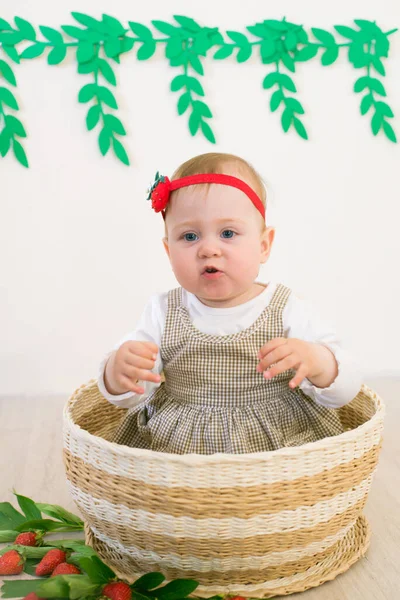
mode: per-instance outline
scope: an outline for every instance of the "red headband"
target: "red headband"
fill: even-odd
[[[240,179],[230,175],[222,174],[197,174],[170,181],[167,176],[163,176],[156,172],[155,181],[149,189],[147,200],[152,200],[152,207],[155,212],[161,212],[165,220],[165,209],[168,203],[171,192],[180,188],[201,183],[216,183],[231,186],[239,189],[245,193],[265,220],[265,208],[261,200],[251,187]]]

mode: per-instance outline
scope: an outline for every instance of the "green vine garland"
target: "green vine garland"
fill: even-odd
[[[81,26],[61,25],[63,32],[76,41],[67,42],[58,30],[45,26],[38,26],[44,40],[37,39],[37,32],[30,22],[15,16],[15,27],[0,17],[0,68],[0,76],[11,86],[18,85],[11,64],[38,57],[46,51],[48,65],[58,65],[65,59],[69,48],[75,48],[79,74],[91,75],[92,81],[79,89],[78,100],[82,103],[93,102],[87,113],[86,124],[88,131],[100,125],[98,141],[101,154],[105,155],[112,148],[118,159],[128,165],[129,159],[120,138],[127,133],[119,118],[108,109],[118,109],[117,100],[108,85],[116,87],[116,78],[111,62],[120,63],[121,55],[135,49],[137,60],[147,60],[155,54],[157,44],[165,44],[165,55],[172,67],[180,70],[171,81],[171,91],[180,93],[177,106],[179,116],[189,111],[188,125],[192,137],[200,131],[208,141],[215,144],[215,136],[208,121],[213,115],[208,105],[203,101],[204,91],[199,77],[204,75],[203,58],[213,49],[213,59],[224,60],[236,53],[237,63],[246,62],[257,48],[262,63],[273,67],[263,80],[263,88],[272,90],[269,109],[273,112],[282,107],[281,122],[284,133],[293,128],[303,139],[309,139],[301,116],[305,114],[302,104],[294,95],[297,91],[295,83],[289,73],[296,73],[296,63],[309,61],[319,54],[322,66],[329,66],[337,60],[341,48],[347,48],[349,62],[357,69],[364,69],[364,74],[355,81],[354,92],[363,94],[360,105],[361,115],[370,112],[372,134],[377,135],[381,130],[391,142],[396,142],[396,135],[389,121],[394,115],[389,105],[381,99],[386,93],[383,83],[375,74],[385,77],[385,70],[382,60],[389,54],[389,38],[397,29],[385,32],[373,21],[355,19],[357,29],[339,25],[334,27],[337,33],[349,41],[338,43],[333,34],[323,29],[311,28],[313,41],[302,25],[271,19],[245,27],[255,40],[251,40],[242,32],[226,31],[224,36],[217,27],[203,27],[190,17],[174,15],[175,24],[157,20],[152,21],[153,27],[165,36],[156,38],[148,27],[130,20],[128,29],[116,18],[103,13],[101,21],[80,12],[72,12],[72,16]],[[11,148],[20,164],[28,168],[28,160],[20,139],[26,137],[26,131],[22,123],[10,110],[19,111],[17,100],[9,87],[0,86],[0,156],[5,157]],[[32,42],[19,53],[18,45],[23,42]]]

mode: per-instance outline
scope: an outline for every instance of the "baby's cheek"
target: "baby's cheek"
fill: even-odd
[[[235,248],[235,261],[239,268],[248,269],[257,268],[260,261],[259,253],[252,245],[248,243],[240,244],[240,247]]]
[[[171,256],[171,263],[175,274],[180,276],[186,280],[193,276],[194,264],[193,257],[190,252],[178,252]]]

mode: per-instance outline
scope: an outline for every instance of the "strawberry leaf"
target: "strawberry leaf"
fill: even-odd
[[[0,555],[2,555],[6,552],[10,550],[15,550],[26,558],[31,558],[40,559],[44,557],[47,552],[53,548],[53,546],[47,546],[35,547],[20,545],[19,544],[15,545],[14,544],[2,548],[0,551]]]
[[[22,511],[28,520],[41,519],[41,512],[36,505],[33,500],[27,497],[17,494],[15,491],[13,492],[17,499],[19,505]]]
[[[71,600],[76,600],[80,598],[85,598],[94,594],[99,588],[98,584],[94,584],[86,575],[59,575],[40,582],[42,583],[37,589],[37,595],[42,598],[68,598]]]
[[[38,588],[36,593],[39,597],[44,598],[70,598],[70,592],[68,583],[64,581],[64,576],[57,576],[55,577],[51,577],[46,580],[41,579],[41,584]]]
[[[2,502],[0,505],[0,530],[5,530],[16,529],[18,525],[19,525],[25,522],[25,517],[20,513],[8,502]]]
[[[39,597],[46,598],[69,598],[72,600],[89,596],[96,592],[99,586],[92,583],[88,577],[77,575],[61,575],[43,580],[44,579],[29,580],[17,580],[4,583],[1,589],[3,598],[20,598],[24,597],[31,592],[35,592]]]
[[[75,524],[83,527],[83,522],[78,516],[71,513],[66,510],[59,505],[49,504],[35,503],[41,512],[45,514],[68,524]]]
[[[2,530],[4,531],[0,531],[0,543],[2,543],[13,542],[16,538],[19,533],[18,531],[12,530]]]
[[[177,600],[185,597],[192,593],[199,585],[196,581],[189,579],[177,579],[170,582],[157,590],[157,600]]]
[[[71,531],[82,530],[83,526],[61,522],[56,521],[48,519],[38,519],[34,520],[29,520],[15,528],[18,532],[24,532],[28,531],[32,529],[41,529],[45,531]]]
[[[42,581],[37,579],[38,580],[24,580],[6,581],[3,585],[1,589],[2,594],[2,598],[23,598],[31,592],[35,592],[42,583]]]
[[[69,539],[61,540],[52,540],[51,545],[59,548],[68,549],[72,550],[75,554],[72,556],[79,558],[82,556],[92,556],[97,554],[92,547],[85,545],[84,541],[74,540],[67,540]]]
[[[36,576],[36,574],[35,570],[37,565],[39,561],[36,559],[30,558],[25,561],[24,566],[24,572],[32,576]]]
[[[116,577],[115,573],[105,564],[96,556],[90,557],[82,557],[76,560],[78,564],[87,574],[92,582],[99,584],[104,584]]]
[[[152,573],[147,573],[135,581],[132,585],[132,589],[136,589],[149,590],[153,589],[159,586],[165,580],[165,576],[159,572],[150,572]]]
[[[132,599],[135,600],[149,600],[149,598],[153,598],[156,597],[156,593],[154,592],[147,592],[146,595],[139,592],[135,589],[134,588],[133,590],[131,585],[132,593]]]

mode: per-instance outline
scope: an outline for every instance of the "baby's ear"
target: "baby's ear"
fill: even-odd
[[[169,258],[170,256],[170,252],[169,247],[168,240],[165,236],[162,240],[165,250],[168,256]]]
[[[265,263],[269,257],[274,239],[275,235],[275,229],[272,227],[267,227],[263,232],[261,236],[261,253],[260,262]]]

